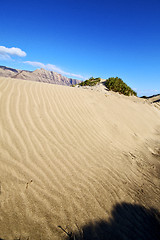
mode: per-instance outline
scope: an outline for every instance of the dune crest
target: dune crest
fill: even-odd
[[[0,130],[1,134],[0,143],[0,207],[1,211],[0,220],[0,238],[5,240],[18,238],[25,239],[65,239],[66,235],[58,226],[62,226],[68,232],[76,232],[89,222],[93,223],[101,220],[106,221],[110,218],[113,206],[125,202],[129,204],[138,204],[148,208],[154,208],[160,211],[160,186],[159,182],[160,156],[160,143],[159,139],[160,115],[159,109],[144,100],[133,97],[127,97],[109,92],[99,92],[76,88],[25,81],[1,77],[0,82]]]

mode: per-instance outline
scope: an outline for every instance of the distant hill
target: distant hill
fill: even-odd
[[[77,84],[81,82],[81,81],[76,79],[68,78],[57,73],[52,71],[48,71],[42,68],[34,71],[30,71],[24,70],[15,69],[4,66],[0,66],[0,77],[9,77],[18,79],[22,79],[26,80],[42,82],[53,84],[64,85],[68,85]]]
[[[144,96],[140,98],[148,99],[146,100],[148,101],[152,104],[154,104],[159,110],[160,108],[160,94],[156,94],[158,95],[153,95],[148,97]]]
[[[140,98],[145,98],[146,99],[150,102],[152,103],[156,103],[160,102],[160,94],[156,94],[158,95],[153,95],[148,97],[144,96]]]

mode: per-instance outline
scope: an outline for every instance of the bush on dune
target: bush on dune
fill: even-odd
[[[105,85],[108,89],[118,93],[123,94],[128,96],[132,95],[137,96],[137,93],[133,90],[125,83],[124,83],[122,79],[117,77],[116,78],[112,77],[107,79],[106,80]]]
[[[94,86],[100,82],[101,80],[101,78],[94,78],[93,77],[89,78],[89,79],[84,81],[78,84],[81,86]]]

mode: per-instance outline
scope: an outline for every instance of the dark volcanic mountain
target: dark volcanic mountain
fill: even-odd
[[[2,66],[0,66],[0,77],[9,77],[18,79],[22,79],[26,80],[42,82],[54,84],[63,85],[68,85],[77,84],[81,82],[81,81],[76,79],[68,78],[57,73],[52,71],[48,71],[44,69],[38,69],[34,71],[30,71],[14,69],[8,67]]]

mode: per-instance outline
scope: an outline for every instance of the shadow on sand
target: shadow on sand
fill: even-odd
[[[142,206],[136,204],[122,203],[123,204],[118,204],[113,207],[111,214],[111,218],[107,221],[98,221],[94,223],[90,223],[87,225],[83,226],[79,232],[75,232],[71,234],[66,233],[70,236],[64,239],[69,240],[125,240],[160,240],[160,214],[157,209],[152,208],[148,209]],[[0,240],[5,240],[1,238],[0,238]]]
[[[65,239],[70,239],[81,240],[79,239],[88,240],[99,240],[97,239],[104,240],[160,240],[160,214],[157,210],[152,208],[148,209],[142,206],[134,204],[122,203],[123,204],[118,204],[114,206],[112,211],[112,215],[108,222],[104,221],[99,221],[94,223],[90,223],[82,228],[81,231],[73,233],[71,237]]]

